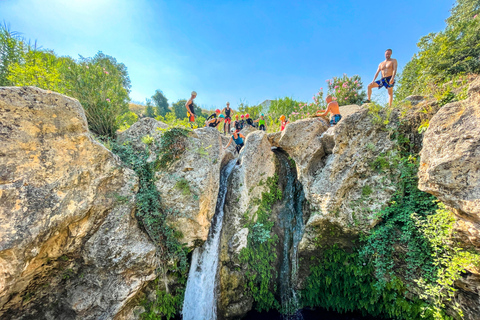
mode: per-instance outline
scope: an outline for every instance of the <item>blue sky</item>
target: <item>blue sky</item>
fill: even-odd
[[[197,103],[208,109],[230,102],[234,108],[242,101],[255,105],[265,100],[288,96],[308,102],[321,86],[326,89],[325,79],[344,74],[361,76],[365,86],[372,80],[379,62],[383,61],[385,48],[393,48],[393,58],[397,59],[401,69],[417,50],[416,43],[423,36],[443,29],[454,0],[409,0],[385,2],[356,0],[346,1],[325,0],[321,1],[221,1],[73,0],[0,0],[0,19],[7,23],[11,30],[21,32],[24,37],[38,42],[42,47],[55,50],[57,54],[76,58],[80,55],[89,57],[100,51],[112,56],[127,66],[132,83],[131,99],[143,101],[158,89],[162,90],[170,103],[188,97],[192,89],[198,92]],[[374,90],[374,98],[385,103],[385,94]]]

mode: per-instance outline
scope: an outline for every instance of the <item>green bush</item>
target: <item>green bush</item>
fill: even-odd
[[[278,241],[278,236],[271,233],[274,223],[271,217],[272,207],[275,202],[282,199],[282,193],[278,186],[278,176],[267,179],[266,183],[268,187],[268,191],[262,193],[262,198],[254,202],[259,205],[255,214],[251,217],[245,214],[245,227],[249,228],[249,233],[247,241],[247,247],[242,249],[240,253],[240,261],[247,266],[245,287],[246,293],[252,296],[255,303],[255,307],[258,311],[274,309],[278,309],[280,306],[279,302],[275,299],[276,286],[275,282],[277,277],[274,265],[277,257],[275,247]]]
[[[349,105],[354,104],[361,105],[366,99],[366,93],[362,91],[363,85],[360,76],[356,75],[349,77],[345,74],[341,77],[335,77],[327,80],[328,86],[328,94],[332,95],[337,102],[340,106],[345,105]]]
[[[409,95],[415,94],[426,95],[444,91],[444,83],[454,82],[464,74],[480,74],[480,34],[480,2],[476,0],[457,0],[455,5],[451,11],[451,15],[447,20],[447,25],[445,29],[437,33],[432,33],[420,39],[418,43],[419,50],[405,66],[399,79],[396,94],[398,99],[403,99]]]
[[[426,304],[419,299],[409,300],[406,296],[407,292],[403,282],[397,278],[393,279],[385,286],[378,286],[378,281],[375,277],[375,269],[372,264],[363,260],[357,251],[350,253],[334,245],[323,252],[320,258],[312,257],[313,262],[310,268],[310,274],[306,282],[305,288],[301,293],[302,301],[305,306],[315,307],[317,306],[342,313],[352,311],[359,311],[366,315],[386,317],[397,319],[419,319]]]

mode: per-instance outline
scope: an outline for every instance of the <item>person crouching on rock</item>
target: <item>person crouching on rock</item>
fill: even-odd
[[[216,109],[214,113],[213,113],[209,116],[207,118],[205,123],[207,124],[209,120],[214,119],[216,119],[220,114],[222,112],[218,109]]]
[[[283,131],[284,130],[286,126],[289,122],[284,115],[281,115],[279,119],[280,119],[281,125],[281,131]]]
[[[332,96],[328,95],[326,98],[327,105],[327,109],[325,110],[321,110],[317,111],[316,115],[320,117],[324,116],[330,113],[331,115],[330,125],[333,126],[337,124],[341,119],[342,118],[340,114],[338,102],[334,101]]]
[[[226,119],[225,118],[223,114],[221,114],[217,117],[219,118],[212,118],[212,119],[207,121],[206,124],[207,127],[216,127],[222,122]]]
[[[260,119],[255,120],[254,122],[258,122],[259,124],[259,129],[265,131],[266,131],[266,122],[264,118],[264,114],[262,113],[261,112]]]
[[[245,116],[246,120],[245,120],[247,125],[249,125],[253,127],[254,127],[254,123],[252,119],[248,117],[250,116],[249,115],[248,112]]]
[[[232,128],[231,133],[232,131],[232,136],[229,141],[229,142],[224,148],[224,149],[228,148],[232,141],[234,141],[236,145],[236,150],[238,154],[244,145],[244,142],[245,136],[236,130]]]

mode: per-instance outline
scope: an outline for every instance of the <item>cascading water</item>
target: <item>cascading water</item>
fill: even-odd
[[[228,178],[235,165],[236,160],[231,160],[222,170],[220,180],[219,194],[217,200],[216,209],[209,232],[208,238],[202,247],[195,249],[192,256],[192,260],[186,288],[183,309],[182,311],[184,320],[216,320],[216,314],[217,302],[216,295],[217,283],[216,279],[218,269],[220,236],[223,222],[224,204],[227,191],[227,184]]]
[[[282,313],[285,319],[304,319],[299,311],[300,307],[299,300],[295,287],[298,279],[298,246],[302,238],[304,231],[303,210],[304,194],[302,185],[296,178],[296,171],[290,166],[288,156],[284,153],[280,151],[275,151],[280,164],[280,174],[284,180],[283,200],[284,202],[279,215],[280,226],[284,232],[281,267],[280,268],[280,293],[282,308]]]

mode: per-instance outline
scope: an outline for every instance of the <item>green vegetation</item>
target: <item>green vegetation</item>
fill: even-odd
[[[154,101],[156,108],[156,114],[160,116],[165,116],[167,112],[170,112],[170,109],[168,107],[168,99],[166,98],[161,90],[156,90],[154,95],[152,96],[152,100]]]
[[[148,299],[144,299],[141,304],[146,308],[146,312],[142,313],[139,317],[143,320],[154,320],[173,319],[182,307],[183,303],[184,294],[186,279],[186,277],[178,277],[179,285],[175,287],[172,293],[165,291],[165,289],[160,289],[160,283],[158,277],[153,284],[156,286],[155,293],[157,298],[153,301],[148,301]]]
[[[397,279],[382,287],[378,287],[378,282],[374,275],[376,270],[372,264],[363,260],[357,251],[350,253],[334,245],[323,252],[322,258],[312,257],[313,263],[310,269],[311,273],[306,282],[306,286],[301,295],[305,306],[318,306],[339,312],[360,311],[365,315],[369,314],[375,316],[390,317],[396,319],[419,319],[425,303],[418,299],[411,301],[405,297],[406,289],[401,280]]]
[[[139,178],[139,190],[136,196],[136,217],[141,225],[155,244],[157,248],[158,274],[166,280],[167,274],[174,275],[177,279],[175,288],[168,288],[168,281],[164,281],[165,286],[161,288],[157,278],[156,287],[157,298],[154,302],[143,301],[147,311],[142,315],[143,319],[162,319],[162,315],[168,319],[173,317],[181,308],[188,269],[187,254],[187,248],[177,240],[182,235],[170,227],[166,221],[167,208],[163,208],[160,195],[155,185],[155,172],[159,167],[163,168],[182,155],[185,149],[186,138],[189,131],[183,128],[174,127],[166,130],[159,142],[152,139],[146,146],[146,150],[135,149],[129,144],[120,145],[114,142],[110,143],[113,152],[117,154],[125,164],[136,172]],[[156,162],[147,162],[150,153],[149,149],[154,143],[161,150]]]
[[[337,101],[340,106],[347,105],[355,104],[360,105],[366,100],[366,95],[365,91],[361,91],[363,86],[360,76],[356,75],[349,77],[345,74],[341,77],[334,77],[331,79],[327,80],[328,86],[328,94],[332,95]]]
[[[418,42],[419,51],[405,66],[398,82],[399,86],[396,92],[397,100],[403,100],[406,96],[414,94],[425,95],[432,94],[440,101],[462,100],[452,90],[463,82],[468,74],[480,74],[480,62],[477,58],[480,54],[480,3],[476,0],[457,0],[455,5],[451,11],[451,16],[446,20],[447,24],[445,30],[425,36]]]
[[[138,115],[131,111],[129,111],[118,117],[117,118],[117,122],[119,125],[119,130],[122,131],[126,130],[133,124],[138,121]]]
[[[167,167],[172,162],[180,157],[184,152],[186,148],[187,138],[190,130],[180,127],[171,127],[171,128],[164,130],[159,146],[159,155],[157,160],[155,163],[155,167],[158,169],[163,169]]]
[[[181,190],[183,195],[191,195],[192,193],[190,189],[190,186],[189,181],[184,178],[181,178],[176,182],[175,187],[180,190]]]
[[[263,192],[261,199],[255,201],[259,206],[255,214],[250,217],[248,212],[244,215],[245,225],[249,230],[247,247],[242,249],[240,253],[240,261],[247,264],[245,291],[251,295],[255,302],[255,308],[259,311],[279,308],[279,302],[275,299],[276,286],[275,281],[277,277],[275,268],[275,264],[277,256],[275,247],[278,241],[277,235],[271,233],[274,223],[270,217],[273,204],[282,199],[282,192],[278,186],[278,176],[267,178],[266,184],[268,188],[268,192]]]

